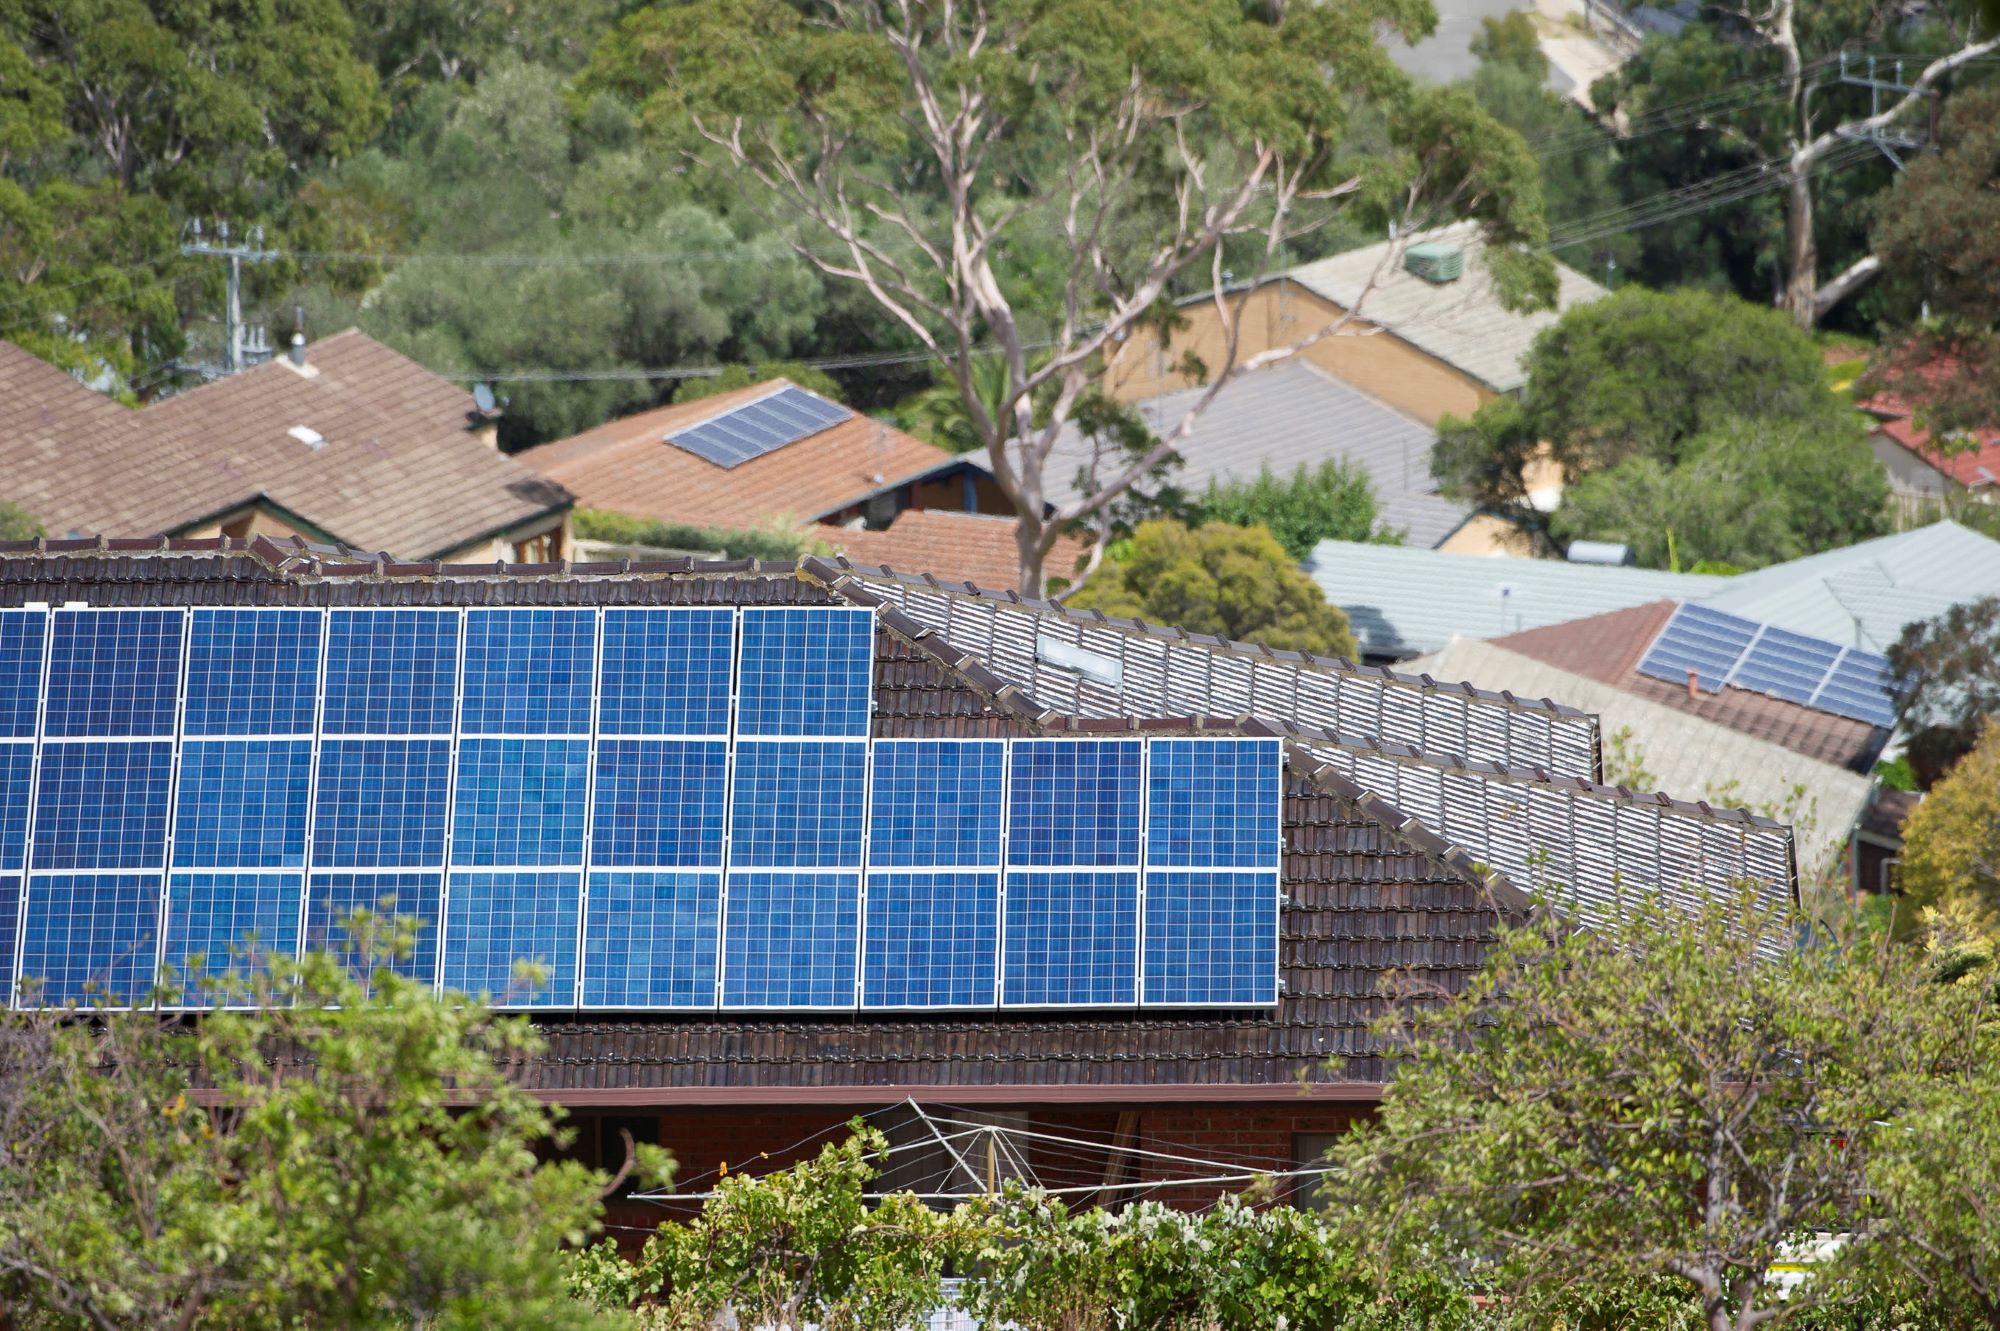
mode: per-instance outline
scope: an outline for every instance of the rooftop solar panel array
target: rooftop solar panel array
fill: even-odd
[[[0,611],[0,958],[15,1002],[141,1001],[162,966],[184,975],[340,943],[350,911],[390,910],[422,925],[406,975],[517,1007],[767,1011],[1252,1006],[1275,1003],[1281,753],[1277,739],[870,740],[875,615],[865,609],[90,609]]]
[[[1640,674],[1678,684],[1692,678],[1700,689],[1714,694],[1727,685],[1742,688],[1884,728],[1895,726],[1900,689],[1886,657],[1793,632],[1695,604],[1682,604],[1662,628],[1638,666]]]
[[[664,437],[666,441],[727,470],[822,431],[853,416],[850,411],[802,389],[789,386]]]

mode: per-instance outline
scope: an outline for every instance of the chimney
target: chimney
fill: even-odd
[[[1686,685],[1689,698],[1698,700],[1698,671],[1690,667],[1686,672]]]

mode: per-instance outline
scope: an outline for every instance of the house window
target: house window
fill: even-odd
[[[1344,1133],[1293,1133],[1293,1162],[1300,1171],[1317,1169],[1324,1165],[1326,1154]],[[1303,1210],[1326,1211],[1328,1201],[1318,1175],[1302,1173],[1295,1178],[1289,1199],[1293,1205]]]
[[[516,542],[513,547],[513,563],[556,563],[562,556],[561,528],[557,527]]]

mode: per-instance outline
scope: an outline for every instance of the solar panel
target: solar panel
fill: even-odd
[[[48,737],[172,737],[175,732],[185,612],[177,610],[64,610],[54,616],[44,730]]]
[[[1656,638],[1638,667],[1640,673],[1676,683],[1685,683],[1689,671],[1696,672],[1699,686],[1710,692],[1718,692],[1755,636],[1758,625],[1746,619],[1691,604],[1682,604]]]
[[[467,613],[463,694],[459,727],[463,734],[590,734],[597,616],[585,610],[474,610]]]
[[[574,1006],[582,876],[576,872],[453,872],[448,883],[441,982],[445,988],[473,995],[488,995],[496,1005],[509,1007]],[[523,961],[545,969],[543,981],[531,985],[516,975],[517,965]]]
[[[1277,1001],[1277,953],[1283,752],[1275,739],[1154,739],[1148,753],[1146,868],[1144,884],[1143,947],[1144,1002],[1164,1006],[1268,1004]]]
[[[1884,657],[1692,604],[1682,604],[1660,632],[1637,667],[1643,675],[1681,685],[1694,670],[1700,687],[1713,694],[1727,684],[1885,728],[1893,728],[1897,717],[1896,700],[1903,690]]]
[[[1009,1006],[1121,1005],[1137,1001],[1142,742],[1135,740],[1022,740],[1011,745],[1004,934],[1002,946],[1002,1002]]]
[[[158,874],[97,873],[46,874],[35,878],[26,904],[20,974],[25,983],[39,982],[37,997],[42,1005],[106,1003],[116,1006],[141,1001],[151,989],[155,974],[160,883]]]
[[[721,893],[721,874],[692,872],[609,872],[590,875],[586,920],[581,1003],[587,1008],[712,1008],[716,1002]]]
[[[293,740],[236,740],[186,741],[183,746],[175,803],[173,863],[176,868],[304,868],[313,746],[309,738]]]
[[[849,410],[801,389],[791,386],[665,436],[666,441],[727,470],[819,432],[854,416]]]
[[[871,740],[874,621],[870,612],[835,608],[536,610],[201,609],[0,613],[0,733],[0,776],[0,978],[48,976],[50,1001],[142,997],[158,965],[222,969],[251,936],[264,956],[346,944],[340,922],[355,910],[392,911],[416,921],[415,955],[393,964],[420,982],[493,993],[514,1006],[817,1011],[1268,1003],[1275,973],[1279,766],[1275,741],[1222,739]],[[550,983],[530,993],[514,985],[516,960],[546,965]]]
[[[863,609],[756,610],[742,611],[740,674],[737,709],[737,734],[750,737],[861,738],[868,734],[873,662],[873,615]]]
[[[332,951],[346,956],[369,972],[383,967],[426,984],[436,981],[442,874],[435,870],[427,872],[347,872],[313,873],[309,881],[302,946],[307,949]],[[408,956],[398,958],[386,955],[356,956],[354,940],[343,924],[358,912],[404,918],[418,925]]]
[[[32,865],[36,870],[147,869],[153,870],[155,891],[164,862],[173,748],[171,742],[80,741],[46,746],[42,757],[33,835]]]
[[[185,980],[198,967],[210,977],[232,968],[253,969],[266,958],[295,956],[300,918],[301,875],[292,873],[211,872],[173,874],[168,886],[168,913],[163,962]],[[186,996],[197,1005],[203,996],[198,992]]]
[[[312,867],[394,868],[442,866],[447,819],[451,749],[449,740],[329,739],[322,741],[312,834]]]
[[[35,739],[40,708],[41,682],[47,616],[41,610],[0,610],[0,739]]]
[[[860,875],[856,872],[732,872],[728,880],[724,912],[721,1002],[725,1008],[780,1009],[853,1008],[856,997],[855,975],[859,921]]]
[[[861,1004],[868,1008],[992,1007],[996,1001],[1000,872],[994,871],[909,871],[871,872],[867,883]]]
[[[395,735],[452,735],[458,661],[459,616],[456,612],[409,610],[335,610],[330,612],[322,727],[326,734]]]
[[[637,867],[722,867],[728,749],[725,741],[600,740],[597,747],[590,856],[593,865]]]
[[[587,740],[510,738],[504,739],[462,739],[459,748],[451,853],[453,866],[582,866],[584,859],[585,802],[589,744]]]
[[[614,610],[604,611],[598,732],[611,736],[726,736],[729,732],[732,664],[735,644],[735,613],[727,609]]]
[[[191,613],[183,730],[189,736],[237,736],[311,735],[314,728],[324,614],[320,611],[198,608]]]

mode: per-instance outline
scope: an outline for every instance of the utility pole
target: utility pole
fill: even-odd
[[[191,240],[182,244],[181,251],[184,256],[206,256],[221,257],[227,259],[226,335],[222,373],[228,375],[245,368],[245,334],[241,306],[241,273],[243,262],[269,262],[279,257],[276,251],[263,249],[263,227],[251,227],[247,244],[231,244],[228,221],[219,221],[216,226],[216,241],[204,240],[200,220],[190,223]]]

